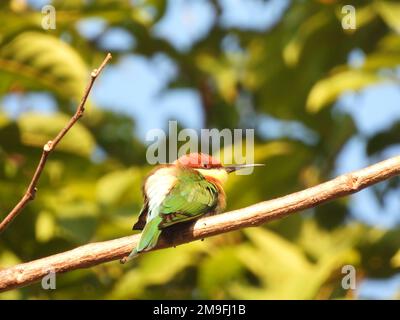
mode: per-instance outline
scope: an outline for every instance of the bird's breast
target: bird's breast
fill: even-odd
[[[144,186],[144,190],[148,199],[149,207],[149,214],[147,219],[151,219],[158,214],[158,209],[161,205],[163,201],[170,191],[174,186],[176,184],[177,180],[174,167],[165,167],[157,170],[151,175],[147,179]]]

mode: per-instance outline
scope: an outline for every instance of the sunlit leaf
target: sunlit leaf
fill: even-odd
[[[71,118],[64,114],[59,113],[50,115],[46,115],[35,113],[24,113],[18,120],[18,126],[21,132],[21,137],[22,143],[29,146],[42,147],[50,140],[54,139],[61,129],[64,128]],[[91,155],[95,146],[95,142],[91,134],[84,126],[77,122],[62,140],[57,149],[63,151],[87,157]]]
[[[39,215],[36,221],[36,227],[35,225],[36,232],[36,236],[37,240],[41,242],[45,242],[52,238],[54,236],[55,230],[55,220],[51,213],[44,211],[42,211]]]
[[[224,288],[231,285],[244,269],[240,261],[237,257],[236,252],[237,248],[222,248],[215,252],[211,253],[210,256],[203,260],[199,268],[199,287],[206,293],[208,298],[220,299],[225,298]],[[224,264],[224,268],[219,267]]]
[[[36,32],[23,32],[9,42],[0,47],[0,71],[6,72],[14,76],[16,81],[20,81],[23,85],[33,89],[45,88],[55,92],[66,99],[72,97],[79,98],[85,88],[88,77],[88,71],[83,61],[76,51],[70,46],[52,35]]]
[[[283,57],[287,65],[292,66],[296,65],[298,62],[304,45],[310,35],[316,31],[324,26],[329,20],[326,11],[321,11],[316,14],[310,17],[304,22],[301,25],[297,31],[294,37],[285,47],[283,53]]]
[[[377,1],[376,4],[375,4],[381,16],[388,25],[393,28],[396,32],[400,33],[400,4],[395,2],[389,1]]]
[[[195,256],[198,251],[198,244],[195,243],[176,248],[168,249],[153,253],[144,255],[133,269],[127,272],[124,276],[120,278],[115,287],[111,293],[110,298],[119,299],[134,298],[140,296],[147,286],[156,285],[164,285],[168,282],[179,276],[179,273],[183,271],[183,269],[195,263]],[[166,260],[169,263],[166,265]]]
[[[134,169],[115,171],[104,176],[98,181],[96,193],[98,201],[101,203],[109,205],[115,204],[132,203],[132,201],[138,202],[142,201],[141,189],[141,185],[143,176],[140,170]]]
[[[375,74],[367,73],[357,70],[349,70],[337,73],[316,83],[310,92],[307,101],[307,110],[311,112],[317,112],[329,104],[334,102],[339,96],[347,91],[359,90],[380,80],[379,76]]]

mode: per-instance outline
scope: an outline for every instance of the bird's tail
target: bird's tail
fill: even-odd
[[[161,231],[159,228],[160,223],[163,221],[161,217],[157,216],[156,217],[147,222],[142,232],[141,237],[137,245],[128,256],[122,259],[121,262],[124,263],[129,261],[133,259],[141,253],[141,252],[150,250],[155,247],[158,241]]]

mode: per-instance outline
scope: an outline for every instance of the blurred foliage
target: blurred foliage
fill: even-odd
[[[336,160],[346,142],[359,133],[352,118],[332,108],[339,97],[348,90],[358,90],[381,81],[399,82],[394,69],[400,64],[400,5],[394,1],[352,0],[357,9],[357,30],[343,30],[341,26],[341,8],[349,1],[334,0],[292,1],[277,23],[265,31],[224,27],[218,22],[223,10],[220,1],[209,1],[218,16],[206,35],[185,52],[180,51],[167,41],[154,35],[153,28],[165,15],[169,4],[165,1],[96,0],[52,1],[57,10],[57,29],[45,31],[40,26],[42,15],[22,0],[0,2],[0,95],[45,92],[57,100],[57,112],[45,115],[24,111],[12,119],[0,108],[0,217],[4,216],[15,204],[23,193],[39,159],[42,145],[65,124],[85,88],[89,71],[101,61],[107,50],[101,44],[101,36],[88,40],[77,31],[77,22],[95,17],[105,21],[105,30],[116,27],[126,31],[135,39],[135,48],[113,52],[113,65],[126,55],[133,53],[147,57],[163,52],[177,65],[179,72],[166,89],[181,87],[196,89],[201,95],[206,128],[257,128],[258,118],[265,116],[284,121],[293,121],[310,131],[315,138],[310,142],[300,138],[284,137],[271,141],[256,130],[256,162],[266,162],[269,166],[250,176],[233,176],[227,184],[228,211],[308,187],[329,179],[334,175]],[[349,214],[349,198],[345,198],[264,226],[243,230],[148,254],[125,266],[113,262],[57,276],[57,291],[43,291],[39,284],[0,294],[0,298],[111,298],[156,298],[311,299],[354,298],[354,292],[341,289],[341,267],[348,263],[357,267],[358,277],[389,278],[400,270],[399,229],[382,230],[356,222]],[[146,146],[134,134],[135,122],[127,116],[104,110],[91,102],[86,115],[67,135],[49,161],[39,184],[38,196],[0,238],[0,268],[67,250],[91,241],[100,241],[132,234],[131,227],[141,206],[141,183],[149,169],[145,157]],[[396,124],[370,138],[367,145],[368,155],[376,157],[389,147],[399,142],[400,126]],[[360,67],[348,63],[349,55],[355,48],[366,54]],[[228,38],[236,39],[239,50],[230,50],[221,45]],[[385,190],[398,188],[398,179],[385,184]]]

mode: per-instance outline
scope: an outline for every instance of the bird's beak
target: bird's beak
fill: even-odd
[[[224,168],[228,174],[229,173],[234,172],[238,170],[246,168],[253,167],[266,166],[263,164],[243,164],[239,165],[236,165],[224,166]]]

